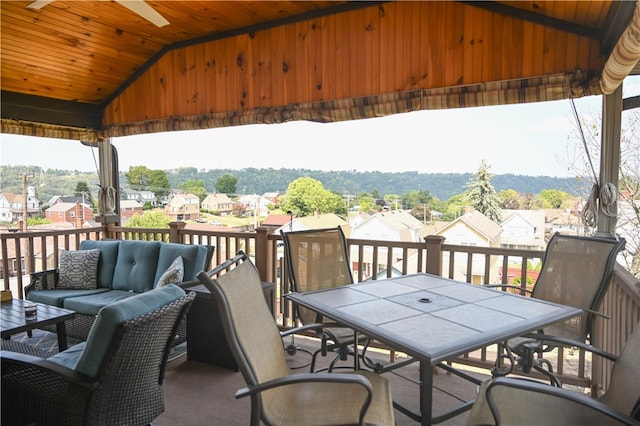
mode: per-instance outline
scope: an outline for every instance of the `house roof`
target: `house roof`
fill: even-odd
[[[59,202],[47,208],[45,211],[50,212],[65,212],[70,210],[75,209],[76,204],[75,202],[73,203]],[[92,207],[90,207],[86,204],[84,204],[85,209],[89,209]],[[78,203],[81,204],[82,206],[82,203]]]
[[[120,200],[120,207],[123,208],[137,208],[141,209],[144,207],[136,200]]]
[[[265,220],[261,222],[263,226],[279,226],[286,225],[291,219],[289,215],[271,214],[269,214]]]
[[[168,21],[161,27],[123,6],[120,1],[39,1],[0,1],[2,132],[94,141],[99,138],[166,131],[294,120],[336,121],[424,109],[464,106],[470,101],[508,103],[573,98],[608,90],[627,74],[637,72],[633,58],[611,54],[622,41],[639,44],[626,29],[635,12],[637,2],[604,0],[582,1],[398,1],[276,1],[267,2],[149,0],[146,4]],[[548,76],[567,76],[549,86]],[[495,92],[492,82],[511,82]],[[454,88],[450,100],[443,88]],[[517,96],[500,96],[515,89]],[[436,98],[423,96],[434,89]]]
[[[485,237],[490,241],[496,240],[501,233],[502,229],[499,224],[498,224],[477,210],[473,210],[464,214],[453,221],[446,226],[440,229],[438,232],[440,234],[453,227],[457,222],[462,222],[477,232]]]

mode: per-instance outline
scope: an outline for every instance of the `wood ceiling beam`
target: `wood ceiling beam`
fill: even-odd
[[[95,105],[54,99],[45,97],[6,91],[1,91],[1,118],[8,119],[44,123],[48,124],[81,128],[100,129],[102,125],[102,107]]]
[[[598,29],[551,17],[511,6],[494,1],[480,1],[458,0],[466,5],[480,8],[492,12],[512,17],[519,20],[523,20],[555,29],[601,41],[603,36]]]

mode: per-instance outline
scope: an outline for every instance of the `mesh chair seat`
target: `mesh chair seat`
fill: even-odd
[[[384,377],[370,372],[362,371],[343,373],[293,373],[288,367],[279,330],[265,302],[260,285],[260,278],[257,270],[249,259],[239,263],[236,258],[247,258],[241,251],[236,257],[227,261],[237,266],[214,279],[211,272],[201,272],[199,278],[214,296],[218,302],[225,335],[247,386],[236,393],[236,397],[251,396],[251,424],[257,426],[262,422],[267,425],[333,425],[358,424],[395,425],[393,405],[389,383]]]
[[[594,357],[599,356],[614,361],[608,388],[605,394],[599,398],[593,399],[576,391],[555,387],[528,379],[498,377],[483,383],[467,421],[467,425],[496,425],[555,424],[580,426],[588,424],[598,425],[611,424],[640,425],[640,364],[637,357],[640,352],[640,324],[636,324],[635,328],[617,359],[612,355],[583,344],[578,346],[592,352]]]

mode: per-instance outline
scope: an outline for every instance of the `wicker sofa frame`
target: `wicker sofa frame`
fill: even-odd
[[[148,313],[123,322],[116,329],[104,360],[95,379],[53,362],[24,354],[2,351],[2,425],[46,424],[85,425],[134,425],[149,424],[164,411],[163,377],[169,353],[179,324],[186,314],[196,294],[191,292],[171,303]]]

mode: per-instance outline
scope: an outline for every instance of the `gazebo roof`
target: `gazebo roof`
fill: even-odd
[[[612,92],[627,74],[637,73],[638,40],[628,34],[640,28],[636,1],[417,1],[383,2],[306,1],[140,1],[1,1],[1,46],[2,132],[95,141],[106,137],[166,131],[297,120],[334,121],[371,117],[415,110],[541,101]],[[151,23],[150,10],[155,11],[169,23]],[[135,12],[124,6],[133,2],[144,9]]]

